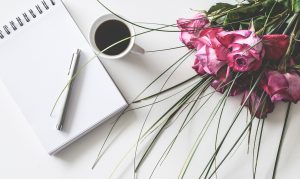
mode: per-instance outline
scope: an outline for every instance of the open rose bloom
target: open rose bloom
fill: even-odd
[[[190,19],[178,19],[177,25],[181,31],[180,39],[188,48],[196,50],[193,68],[200,76],[207,74],[212,77],[211,86],[219,92],[224,93],[231,85],[231,90],[229,95],[234,96],[239,94],[243,94],[242,104],[245,100],[247,102],[243,105],[248,108],[252,114],[259,118],[265,118],[267,114],[273,111],[275,103],[280,101],[297,103],[300,99],[300,77],[297,71],[293,70],[293,60],[290,60],[286,67],[286,71],[280,71],[279,67],[285,57],[289,44],[290,39],[288,35],[276,34],[271,34],[259,36],[251,25],[248,30],[235,30],[229,31],[222,28],[210,27],[210,23],[207,16],[203,13],[199,13]],[[253,80],[258,79],[258,76],[260,81],[251,94],[249,94]],[[237,74],[239,75],[234,84],[230,85]],[[259,98],[265,98],[258,103]]]

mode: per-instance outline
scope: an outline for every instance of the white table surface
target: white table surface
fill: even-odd
[[[128,113],[121,118],[109,141],[110,145],[102,159],[94,170],[90,169],[113,121],[107,122],[54,157],[49,156],[42,147],[16,105],[10,97],[3,84],[0,84],[0,178],[5,179],[30,178],[56,179],[77,179],[108,178],[117,164],[136,141],[145,116],[149,108]],[[187,49],[180,49],[174,51],[155,53],[142,56],[130,55],[121,60],[102,60],[105,66],[128,101],[132,100],[145,86],[179,57],[185,53]],[[124,1],[112,0],[101,1],[118,13],[132,21],[155,22],[171,24],[179,17],[188,17],[195,13],[189,9],[206,9],[219,0],[187,0],[183,1],[175,0],[154,0],[150,1],[140,0],[128,0]],[[174,148],[163,165],[157,169],[153,177],[158,179],[177,178],[184,161],[212,107],[216,104],[221,95],[216,95],[207,106],[186,129],[180,137]],[[281,131],[283,118],[286,107],[284,104],[278,104],[272,116],[271,114],[265,124],[257,173],[259,178],[270,178],[272,173],[273,165]],[[278,178],[300,178],[299,170],[300,162],[300,148],[299,137],[300,133],[299,106],[293,105],[291,114],[291,118],[278,169]],[[86,38],[93,20],[107,12],[94,0],[63,0]],[[247,156],[245,140],[236,153],[227,160],[218,173],[219,179],[228,178],[251,178],[252,150]],[[178,33],[153,32],[142,36],[137,37],[137,43],[147,50],[174,47],[181,44],[178,39]],[[197,153],[185,178],[196,178],[213,151],[216,121],[214,122]],[[175,127],[168,128],[166,133],[157,145],[138,173],[138,177],[143,179],[148,177],[160,155],[178,128],[179,123],[175,121]],[[0,0],[0,22],[7,22],[10,17],[15,17],[17,12],[27,7],[28,2],[32,3],[32,0]],[[114,174],[111,178],[133,178],[132,152],[118,170]],[[229,99],[221,126],[226,129],[232,119],[233,113],[238,109],[240,97]],[[167,85],[173,84],[194,74],[190,67],[194,58],[190,58],[175,74]],[[147,125],[159,117],[168,106],[175,102],[176,98],[154,108]],[[226,149],[231,146],[233,140],[245,126],[245,119],[241,117],[224,148]],[[159,82],[147,92],[149,93],[157,91],[163,82]],[[136,28],[137,32],[142,32],[143,29]],[[220,130],[222,136],[225,130]]]

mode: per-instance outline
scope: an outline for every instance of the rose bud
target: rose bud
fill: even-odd
[[[265,56],[267,59],[277,61],[281,59],[285,54],[288,48],[289,44],[289,37],[288,35],[278,34],[273,34],[269,35],[264,35],[262,39],[263,39],[263,42],[266,53]]]

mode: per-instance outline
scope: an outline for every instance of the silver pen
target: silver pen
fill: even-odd
[[[62,104],[61,109],[58,115],[58,122],[56,127],[58,131],[63,129],[63,125],[65,118],[66,113],[69,99],[70,97],[72,85],[72,78],[74,75],[76,71],[78,64],[80,56],[80,49],[76,49],[78,50],[73,54],[71,62],[69,69],[68,75],[68,79],[66,80],[70,81],[69,85],[67,86],[65,90],[65,94],[62,99],[63,100]]]

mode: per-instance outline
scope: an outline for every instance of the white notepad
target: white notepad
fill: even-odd
[[[50,117],[51,110],[60,92],[67,83],[66,79],[72,56],[76,49],[81,49],[81,54],[79,68],[90,59],[95,56],[88,43],[80,31],[61,1],[56,0],[54,5],[51,0],[45,0],[45,2],[32,7],[33,14],[26,10],[26,14],[30,21],[28,23],[23,13],[19,14],[20,19],[13,18],[13,24],[6,23],[8,29],[1,28],[0,41],[0,78],[4,83],[25,117],[31,125],[43,145],[49,154],[54,154],[94,128],[110,117],[116,114],[126,107],[127,103],[119,91],[102,65],[98,58],[93,59],[75,80],[72,86],[72,91],[63,131],[56,130],[57,119]],[[37,11],[39,7],[42,12]]]

